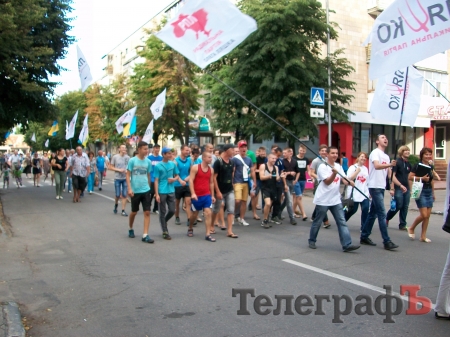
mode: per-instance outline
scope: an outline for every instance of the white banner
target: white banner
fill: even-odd
[[[36,136],[34,132],[31,138],[31,141],[36,142]]]
[[[181,9],[176,17],[163,28],[160,32],[156,33],[157,37],[177,51],[182,54],[202,69],[211,63],[219,59],[230,52],[243,41],[249,35],[257,29],[257,24],[254,19],[241,13],[233,3],[229,0],[189,0]]]
[[[142,141],[146,142],[146,143],[150,144],[152,139],[153,133],[153,125],[154,121],[152,119],[148,126],[145,133],[143,139],[142,137]]]
[[[423,78],[419,72],[413,67],[409,67],[397,71],[394,73],[379,79],[371,106],[370,111],[372,118],[388,122],[392,122],[399,123],[402,109],[403,108],[402,124],[413,127],[417,118],[420,107]]]
[[[45,147],[47,147],[48,149],[49,143],[49,139],[47,139],[45,143]]]
[[[74,137],[75,133],[75,128],[77,120],[78,114],[78,110],[77,110],[74,116],[71,121],[66,130],[66,140],[68,140]]]
[[[77,50],[78,68],[81,84],[82,92],[84,92],[88,87],[92,81],[92,76],[90,72],[90,68],[79,46],[77,46]]]
[[[150,109],[153,115],[154,120],[157,120],[162,115],[164,106],[165,106],[166,96],[166,89],[164,89],[157,97],[155,101],[151,106]]]
[[[116,122],[116,129],[119,134],[121,134],[122,133],[124,128],[123,125],[124,124],[131,123],[135,115],[137,107],[133,107],[133,108],[124,113]]]
[[[378,16],[370,34],[364,44],[371,43],[371,54],[369,72],[370,79],[376,79],[392,73],[438,53],[450,49],[450,2],[446,0],[396,0]]]
[[[83,126],[79,136],[79,143],[83,144],[85,147],[89,137],[88,128],[88,116],[87,114],[83,122]]]

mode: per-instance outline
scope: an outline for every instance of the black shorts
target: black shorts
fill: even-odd
[[[32,171],[34,175],[37,174],[41,174],[41,169],[40,168],[36,168],[34,166]]]
[[[72,174],[72,179],[73,189],[76,190],[81,190],[82,192],[85,190],[86,186],[86,178],[81,176],[73,175]]]
[[[184,186],[179,186],[175,187],[175,198],[178,200],[183,199],[181,198],[191,197],[191,194],[190,189],[188,185]]]
[[[139,205],[141,202],[144,213],[146,211],[150,211],[151,203],[150,191],[148,191],[144,193],[134,193],[133,197],[131,197],[131,208],[132,212],[138,212],[139,210]]]
[[[262,189],[261,187],[261,191],[263,199],[269,198],[270,199],[273,201],[275,201],[277,198],[277,193],[276,189],[268,189],[263,187]]]

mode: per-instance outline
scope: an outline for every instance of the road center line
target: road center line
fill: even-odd
[[[360,281],[338,274],[306,264],[289,259],[283,259],[282,261],[319,273],[327,276],[347,282],[364,288],[369,289],[382,294],[386,294],[386,289],[382,288]],[[391,293],[398,296],[408,303],[410,297],[401,295],[395,291]],[[435,309],[435,304],[432,304],[432,309]]]
[[[96,192],[93,192],[91,193],[105,198],[110,200],[115,201],[115,199],[104,195]]]

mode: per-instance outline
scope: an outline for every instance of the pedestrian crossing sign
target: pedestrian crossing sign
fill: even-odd
[[[325,104],[325,90],[322,88],[311,87],[310,100],[310,104],[313,105],[317,105],[324,106]]]

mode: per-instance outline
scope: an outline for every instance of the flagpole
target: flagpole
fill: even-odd
[[[294,134],[273,118],[262,110],[262,109],[257,106],[238,92],[233,88],[224,82],[219,78],[210,72],[205,70],[206,73],[215,79],[226,87],[231,91],[240,97],[252,106],[269,119],[276,124],[293,137],[315,155],[320,158],[322,158],[316,152],[309,147],[303,142]],[[359,192],[367,199],[369,199],[369,197],[365,195],[362,191],[355,186],[354,188]],[[341,176],[345,180],[350,183],[350,180],[346,176],[342,175],[338,172],[337,174]],[[323,163],[333,169],[324,159]]]
[[[402,122],[403,117],[404,109],[406,98],[408,87],[408,79],[409,67],[407,67],[406,70],[405,82],[403,99],[400,118],[398,134],[396,142],[396,146],[394,154],[394,160],[396,156],[399,146],[402,142],[402,138],[401,140],[400,137]]]
[[[441,95],[446,101],[450,103],[449,99],[438,90],[430,81],[426,79],[427,82]]]

